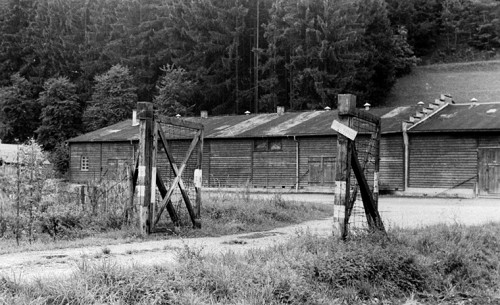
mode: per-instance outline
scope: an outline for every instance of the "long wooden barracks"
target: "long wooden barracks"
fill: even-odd
[[[500,104],[453,104],[450,97],[443,96],[425,107],[421,105],[384,108],[372,108],[366,110],[381,118],[380,169],[380,191],[407,194],[454,196],[500,196]],[[264,189],[277,189],[302,192],[333,191],[336,150],[336,132],[330,128],[333,121],[338,118],[336,110],[300,112],[285,112],[283,107],[278,107],[277,112],[273,113],[225,116],[209,116],[204,112],[198,117],[182,118],[187,121],[201,123],[204,127],[202,178],[204,187],[244,187]],[[70,156],[69,178],[71,182],[79,183],[103,177],[116,177],[134,162],[138,149],[139,131],[138,122],[133,118],[69,140]],[[192,135],[190,131],[170,126],[162,126],[170,143],[176,160],[181,160],[188,149]],[[158,170],[165,178],[166,183],[174,177],[166,160],[158,159]],[[196,161],[196,157],[189,159],[182,180],[192,181]]]

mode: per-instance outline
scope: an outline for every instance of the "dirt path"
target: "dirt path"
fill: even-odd
[[[36,280],[44,280],[68,276],[79,269],[83,264],[100,262],[104,261],[121,266],[141,265],[150,266],[155,265],[176,264],[178,251],[186,246],[194,250],[199,250],[203,253],[212,253],[241,252],[251,249],[267,247],[284,242],[298,233],[308,230],[314,234],[325,236],[331,234],[332,224],[330,219],[305,222],[300,224],[258,233],[250,233],[217,237],[210,237],[186,239],[174,239],[113,245],[105,246],[110,251],[107,255],[103,253],[103,247],[93,247],[64,249],[18,253],[0,255],[0,277],[4,276],[18,282],[28,282]]]

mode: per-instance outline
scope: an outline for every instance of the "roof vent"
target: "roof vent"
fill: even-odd
[[[422,111],[424,107],[424,103],[423,101],[419,101],[417,104],[417,112],[421,112]]]
[[[332,109],[328,106],[327,106],[323,109],[326,111],[330,111]]]
[[[366,103],[362,106],[364,106],[366,111],[369,111],[371,104],[367,103]]]
[[[182,115],[178,114],[177,113],[176,118],[180,118],[181,116]]]
[[[249,115],[251,112],[247,110],[247,111],[244,112],[245,115]]]
[[[208,111],[204,110],[203,109],[200,113],[200,117],[205,119],[208,118]]]
[[[448,94],[444,94],[444,101],[447,103],[455,104],[455,102],[452,98],[452,95]]]
[[[137,119],[137,111],[135,108],[132,112],[132,126],[136,126],[140,124],[139,123]]]
[[[283,106],[277,106],[277,114],[279,115],[283,115],[285,111],[285,107]]]
[[[476,103],[479,101],[477,99],[473,97],[473,98],[470,99],[470,102],[472,103]]]

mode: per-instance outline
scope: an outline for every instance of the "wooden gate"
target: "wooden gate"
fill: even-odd
[[[140,102],[137,108],[137,117],[139,121],[139,151],[134,169],[131,188],[133,194],[137,188],[137,194],[139,209],[139,225],[142,232],[148,234],[154,232],[163,212],[166,209],[174,225],[179,225],[179,218],[170,199],[176,187],[178,186],[194,227],[201,227],[200,219],[201,201],[201,171],[203,147],[203,125],[174,118],[160,117],[154,115],[152,103]],[[169,142],[161,125],[180,130],[189,130],[188,135],[193,139],[180,165],[176,164]],[[182,175],[192,154],[197,148],[198,152],[196,168],[194,175],[194,181],[196,197],[196,209],[194,208],[182,179]],[[167,190],[157,165],[158,145],[162,145],[168,162],[175,177]],[[161,196],[161,202],[158,209],[156,203],[156,193],[157,189]]]
[[[479,195],[484,196],[500,196],[500,148],[480,148],[479,151]]]

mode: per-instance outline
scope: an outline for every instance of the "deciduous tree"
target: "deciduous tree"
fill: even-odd
[[[81,132],[81,124],[82,108],[77,99],[75,85],[69,81],[67,77],[59,77],[57,78],[52,78],[46,81],[43,87],[44,91],[40,95],[38,101],[43,107],[41,114],[41,126],[35,131],[38,135],[38,142],[42,145],[45,150],[52,150],[57,144],[77,135]]]
[[[92,131],[121,121],[130,117],[133,110],[137,103],[137,89],[134,84],[134,80],[128,68],[118,64],[112,67],[109,71],[103,74],[96,76],[95,80],[96,82],[92,99],[84,113],[83,118],[87,131]]]

